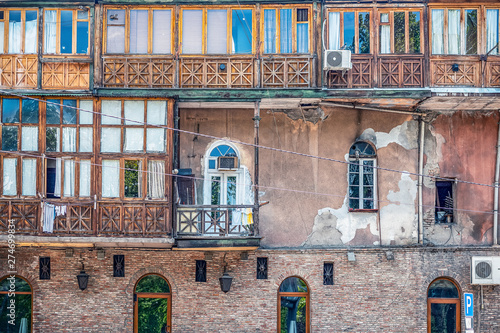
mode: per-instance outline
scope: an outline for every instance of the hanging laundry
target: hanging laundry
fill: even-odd
[[[67,208],[64,204],[63,206],[56,206],[55,208],[55,212],[56,216],[62,216],[66,215],[66,212]]]
[[[43,206],[43,232],[52,233],[53,231],[55,215],[55,209],[54,205],[48,203],[44,203]]]

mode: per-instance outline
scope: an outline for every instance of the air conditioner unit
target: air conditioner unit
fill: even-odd
[[[472,257],[471,264],[471,284],[482,285],[495,285],[500,284],[500,257]]]
[[[324,70],[347,70],[352,68],[351,55],[351,50],[325,50],[324,55]]]
[[[238,158],[234,156],[219,156],[218,159],[217,166],[218,164],[218,170],[234,170],[238,168]]]

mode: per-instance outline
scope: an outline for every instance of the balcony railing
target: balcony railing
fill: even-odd
[[[253,212],[254,206],[250,205],[180,205],[176,207],[176,234],[178,237],[187,236],[254,236],[253,219]]]
[[[430,64],[431,75],[430,79],[432,87],[484,87],[493,88],[500,87],[500,56],[489,56],[487,60],[483,60],[478,56],[443,56],[439,57],[431,57]]]

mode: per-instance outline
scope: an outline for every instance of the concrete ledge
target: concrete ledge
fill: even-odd
[[[138,247],[149,248],[172,248],[175,242],[173,238],[169,237],[160,238],[122,237],[75,237],[69,236],[38,236],[16,235],[15,238],[16,247],[101,247],[130,247],[134,248]],[[8,235],[0,235],[0,247],[5,247],[8,243]]]

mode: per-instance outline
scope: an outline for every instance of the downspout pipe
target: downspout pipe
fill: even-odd
[[[418,180],[418,243],[423,245],[423,171],[424,149],[424,143],[425,123],[421,115],[419,118],[420,131],[419,129],[419,148],[418,171],[418,175],[419,173]]]
[[[493,246],[498,246],[498,219],[499,197],[499,189],[500,167],[500,123],[499,121],[498,132],[497,142],[496,149],[497,147],[496,165],[495,171],[494,188],[494,201],[493,222]]]

